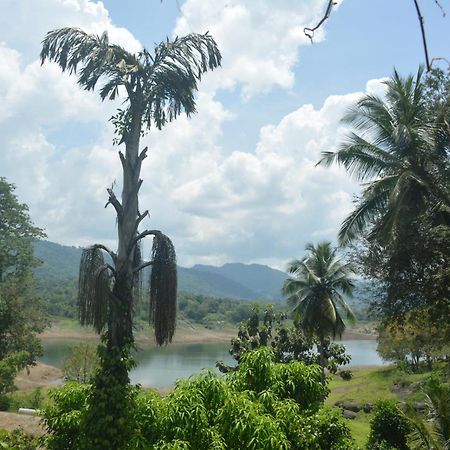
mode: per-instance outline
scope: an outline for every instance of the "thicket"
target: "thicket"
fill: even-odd
[[[132,438],[125,449],[237,449],[241,448],[266,450],[301,449],[343,450],[355,448],[349,429],[338,411],[323,407],[322,400],[327,388],[321,384],[320,369],[316,364],[308,366],[296,360],[286,364],[275,363],[273,351],[266,347],[244,355],[238,370],[221,377],[211,372],[206,372],[178,382],[173,391],[163,399],[157,394],[137,387],[130,390],[132,408],[129,412],[130,422],[126,425],[132,428]],[[89,450],[94,448],[86,441],[84,431],[88,399],[92,392],[92,386],[68,382],[64,387],[53,390],[50,394],[52,401],[43,414],[48,433],[45,439],[45,446],[50,450]],[[109,402],[114,403],[115,399],[111,398]]]

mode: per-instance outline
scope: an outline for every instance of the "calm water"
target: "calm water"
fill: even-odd
[[[210,343],[206,344],[172,345],[164,348],[148,347],[141,348],[136,357],[137,366],[131,373],[131,382],[140,384],[149,387],[165,387],[173,385],[178,378],[185,378],[206,368],[214,369],[216,360],[222,360],[227,364],[233,364],[233,360],[228,353],[229,343]],[[352,357],[351,365],[360,366],[380,365],[384,363],[376,352],[376,340],[348,340],[340,342],[346,346],[348,352]],[[44,342],[45,355],[40,360],[47,364],[60,367],[74,342],[53,340]]]

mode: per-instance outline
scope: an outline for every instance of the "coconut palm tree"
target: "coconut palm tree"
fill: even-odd
[[[449,176],[446,149],[435,137],[441,134],[436,131],[437,123],[427,104],[425,93],[425,86],[422,80],[422,68],[415,77],[410,76],[403,80],[396,71],[391,79],[385,82],[386,88],[385,98],[369,95],[363,96],[342,120],[355,129],[340,146],[337,152],[324,152],[323,157],[318,164],[330,165],[334,163],[344,166],[346,170],[358,180],[365,183],[355,209],[344,221],[339,233],[339,239],[342,244],[346,244],[365,231],[369,225],[375,223],[368,236],[379,239],[382,243],[394,239],[397,228],[419,215],[427,205],[435,208],[450,208],[450,194],[447,181]]]
[[[140,178],[141,166],[147,155],[147,147],[140,151],[140,139],[144,133],[153,127],[160,129],[183,112],[188,116],[196,112],[195,93],[198,82],[204,73],[221,65],[221,55],[213,38],[208,34],[190,34],[184,37],[164,41],[155,47],[153,53],[143,49],[137,53],[131,53],[117,45],[110,43],[106,32],[100,36],[88,34],[78,28],[63,28],[49,32],[44,39],[41,54],[41,63],[48,61],[57,63],[62,71],[78,75],[78,83],[84,90],[94,90],[98,85],[101,99],[113,99],[124,95],[123,105],[111,119],[115,127],[115,143],[125,147],[125,152],[119,151],[123,174],[121,201],[117,198],[112,188],[108,189],[108,205],[112,205],[117,213],[118,247],[116,253],[100,243],[84,250],[81,258],[79,284],[79,311],[82,324],[93,325],[106,343],[106,350],[100,350],[101,369],[94,382],[94,394],[91,400],[92,408],[103,408],[100,413],[91,415],[87,422],[98,428],[94,432],[93,448],[121,448],[128,438],[124,428],[130,419],[125,417],[127,394],[125,387],[129,384],[128,371],[131,365],[130,351],[133,346],[133,310],[141,282],[140,275],[145,267],[151,266],[150,295],[150,318],[155,330],[156,342],[161,345],[171,341],[175,327],[176,297],[177,284],[175,252],[171,240],[158,230],[138,229],[149,212],[139,210],[138,195],[142,182]],[[152,260],[146,262],[141,259],[140,242],[147,236],[153,236]],[[113,417],[114,423],[101,421],[105,416]]]
[[[326,366],[325,350],[325,341],[330,337],[342,336],[345,329],[345,324],[340,309],[346,313],[348,319],[354,322],[354,315],[344,299],[342,294],[351,296],[354,286],[351,276],[353,272],[352,266],[338,257],[330,242],[323,242],[314,246],[311,242],[306,245],[307,256],[300,260],[294,260],[289,263],[287,270],[292,276],[285,281],[282,291],[287,298],[288,305],[292,307],[295,322],[308,335],[316,337],[319,342],[318,348],[321,368]]]

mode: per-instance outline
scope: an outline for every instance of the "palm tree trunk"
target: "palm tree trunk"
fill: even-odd
[[[325,368],[326,364],[325,349],[325,339],[323,336],[319,336],[318,352],[319,354],[319,363],[321,370],[321,382],[324,386],[326,383]]]
[[[126,146],[125,156],[121,156],[123,175],[122,207],[118,214],[118,249],[116,265],[116,275],[113,290],[113,301],[111,305],[108,346],[122,349],[127,345],[133,344],[132,324],[133,292],[133,282],[134,278],[133,267],[136,232],[136,222],[138,215],[138,193],[141,183],[139,177],[140,173],[139,148],[141,125],[141,117],[137,114],[133,114],[131,129],[125,142]]]

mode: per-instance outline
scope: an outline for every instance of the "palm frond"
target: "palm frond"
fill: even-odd
[[[47,60],[57,63],[63,72],[76,73],[81,65],[81,69],[78,78],[78,82],[85,90],[93,90],[102,75],[111,76],[101,92],[102,100],[108,96],[113,99],[117,93],[117,87],[125,82],[125,78],[131,67],[135,66],[137,62],[134,56],[121,47],[109,43],[108,35],[105,31],[101,36],[89,34],[77,28],[61,28],[49,32],[44,39],[40,56],[42,64]]]
[[[79,320],[82,325],[92,325],[99,334],[102,331],[107,322],[108,311],[111,292],[110,289],[110,282],[108,270],[104,260],[102,251],[93,245],[92,247],[83,249],[80,262],[78,292],[78,300]]]
[[[197,83],[206,71],[221,66],[221,54],[214,40],[208,33],[204,34],[193,33],[181,38],[177,38],[173,41],[164,41],[155,48],[153,58],[146,52],[142,54],[145,61],[145,82],[143,86],[143,93],[146,100],[144,119],[149,129],[153,123],[159,130],[168,122],[173,121],[183,110],[188,116],[195,112],[195,105],[194,92],[197,88]]]
[[[158,345],[170,343],[175,332],[176,320],[177,273],[175,249],[170,239],[161,233],[154,236],[152,252],[152,267],[150,281],[150,323],[154,326],[155,334],[155,338]]]

